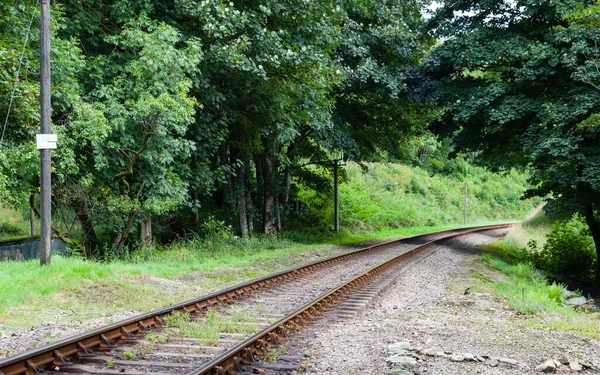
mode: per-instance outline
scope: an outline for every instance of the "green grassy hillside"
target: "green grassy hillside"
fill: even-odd
[[[468,182],[467,223],[474,224],[521,219],[536,206],[539,200],[521,200],[520,198],[527,185],[525,176],[514,171],[501,175],[492,173],[482,168],[470,167],[468,177],[445,174],[430,175],[423,169],[397,164],[368,163],[365,168],[350,162],[345,168],[345,178],[340,187],[340,219],[343,232],[349,233],[378,231],[390,228],[459,225],[463,225],[463,215],[465,183]],[[320,223],[322,227],[331,227],[333,219],[333,203],[331,197],[321,195],[311,190],[307,189],[300,192],[300,198],[308,207],[307,222]]]

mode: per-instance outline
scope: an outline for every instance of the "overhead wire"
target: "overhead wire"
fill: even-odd
[[[14,99],[14,97],[19,79],[20,71],[22,64],[31,29],[32,24],[39,4],[39,0],[37,0],[29,24],[25,40],[23,46],[17,70],[15,77],[15,81],[11,95],[7,112],[2,132],[0,139],[0,147],[2,147],[4,143],[4,138],[8,122]]]

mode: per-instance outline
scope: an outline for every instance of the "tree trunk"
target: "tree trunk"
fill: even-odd
[[[257,151],[254,155],[256,174],[256,201],[258,212],[262,212],[264,208],[264,181],[265,183],[264,174],[265,164],[264,160],[265,158],[264,153],[258,153]]]
[[[247,216],[248,234],[251,235],[254,233],[253,216],[254,211],[251,190],[251,186],[250,177],[252,173],[251,170],[251,161],[250,154],[247,149],[244,155],[244,164],[245,174],[244,172],[245,179],[244,184],[246,188],[245,193],[246,212]]]
[[[233,201],[231,199],[232,181],[232,177],[228,175],[227,182],[223,183],[222,206],[225,207],[225,211],[227,216],[232,223],[232,213],[231,206]],[[231,164],[230,163],[228,151],[228,146],[226,141],[223,141],[220,147],[220,165],[222,166]]]
[[[235,204],[237,212],[240,233],[242,237],[247,237],[249,232],[247,215],[246,188],[245,183],[246,179],[245,172],[246,170],[244,164],[243,166],[238,167],[236,179],[235,178],[236,184],[235,194],[236,196],[236,204]]]
[[[35,196],[32,192],[29,199],[30,205],[30,215],[29,219],[30,223],[30,232],[32,237],[36,236],[36,232],[35,211],[34,209],[35,205]]]
[[[119,239],[116,246],[115,245],[116,255],[119,255],[122,248],[125,244],[128,238],[130,232],[134,224],[135,212],[133,211],[129,213],[128,217],[128,221],[123,231],[123,232],[120,233],[118,237]]]
[[[92,250],[94,246],[98,245],[98,239],[92,222],[90,218],[88,213],[88,209],[85,201],[79,198],[69,200],[70,204],[74,211],[81,226],[84,236],[83,242],[85,246]]]
[[[247,216],[248,232],[251,236],[254,232],[254,221],[253,223],[254,217],[253,212],[252,201],[250,192],[246,192],[246,208]]]
[[[285,169],[285,174],[284,197],[284,202],[286,205],[289,201],[289,198],[291,186],[292,171],[292,167],[294,162],[297,150],[297,145],[294,141],[288,148],[287,153],[288,160],[288,164]]]
[[[600,296],[600,221],[596,217],[594,213],[594,208],[592,204],[588,204],[586,207],[586,222],[588,225],[592,235],[594,241],[596,252],[596,268],[594,286],[593,292],[596,296]]]
[[[276,166],[275,155],[265,155],[264,159],[265,163],[263,172],[264,184],[263,195],[264,193],[263,218],[263,230],[265,234],[271,234],[277,232],[276,213],[276,178],[275,174]]]
[[[191,211],[192,225],[194,231],[198,231],[200,226],[199,218],[198,201],[199,198],[198,193],[196,186],[191,186],[191,194],[193,202],[193,206]],[[191,166],[191,170],[193,174],[197,168],[198,163],[197,162],[197,156],[192,154]]]
[[[140,241],[143,246],[148,247],[152,246],[152,226],[151,213],[147,212],[148,213],[144,213],[144,219],[140,224],[139,231]]]

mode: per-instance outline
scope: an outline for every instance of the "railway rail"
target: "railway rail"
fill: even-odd
[[[211,294],[126,320],[12,357],[0,361],[0,375],[37,375],[44,372],[102,374],[110,375],[123,374],[139,375],[144,374],[226,374],[263,373],[257,361],[268,356],[283,338],[341,302],[348,304],[364,304],[392,279],[392,270],[427,255],[427,250],[437,243],[470,233],[506,228],[511,225],[495,225],[437,232],[388,242],[323,260],[257,279]],[[380,285],[371,290],[362,292],[358,299],[346,300],[349,294],[361,288],[376,284]]]

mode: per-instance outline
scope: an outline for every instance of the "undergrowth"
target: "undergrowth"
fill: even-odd
[[[594,337],[600,337],[600,314],[596,312],[579,312],[563,304],[564,300],[563,293],[567,290],[566,285],[555,282],[549,282],[544,273],[536,268],[531,260],[531,254],[514,244],[518,241],[509,234],[506,238],[484,247],[484,252],[481,256],[484,264],[488,267],[499,272],[503,276],[498,280],[493,280],[489,277],[477,274],[473,277],[482,281],[478,288],[504,298],[512,309],[525,316],[540,316],[544,319],[526,319],[526,325],[539,329],[556,330],[569,333],[576,333]]]
[[[28,222],[23,218],[23,215],[15,210],[6,208],[0,205],[0,240],[7,240],[20,239],[24,237],[29,235],[30,230]]]
[[[513,171],[501,175],[492,173],[482,168],[470,166],[467,172],[456,171],[450,174],[431,174],[423,169],[390,163],[368,163],[363,166],[350,162],[345,168],[345,180],[340,185],[340,216],[342,231],[351,232],[370,232],[392,228],[416,226],[432,226],[455,225],[463,222],[463,216],[465,185],[468,181],[468,196],[467,219],[469,224],[522,218],[540,202],[539,198],[522,200],[522,194],[527,187],[526,176]],[[330,228],[333,220],[333,204],[330,196],[319,193],[313,189],[300,187],[298,199],[307,206],[300,221],[306,228]]]

